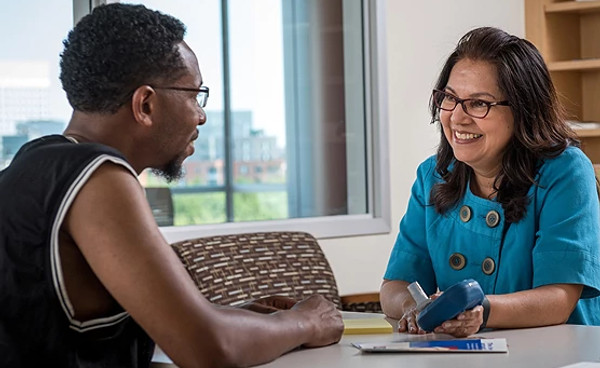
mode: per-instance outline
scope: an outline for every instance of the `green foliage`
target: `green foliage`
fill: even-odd
[[[225,192],[212,192],[210,193],[195,193],[177,194],[173,195],[174,209],[174,226],[196,225],[226,222],[225,203]],[[282,219],[288,218],[287,196],[287,192],[267,192],[263,193],[234,193],[233,201],[234,211],[234,220],[237,222]]]
[[[212,192],[210,193],[202,193],[180,194],[173,195],[174,215],[174,225],[179,226],[217,223],[221,223],[226,221],[225,206],[225,192]]]
[[[288,218],[287,192],[267,192],[263,193],[234,193],[234,219],[236,222],[241,221],[251,221],[266,220],[283,219]]]

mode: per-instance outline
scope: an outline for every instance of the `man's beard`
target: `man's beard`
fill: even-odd
[[[182,178],[185,174],[183,167],[183,160],[180,156],[167,163],[164,167],[160,168],[154,168],[150,171],[155,175],[163,178],[169,183],[174,182],[172,181],[177,181]]]

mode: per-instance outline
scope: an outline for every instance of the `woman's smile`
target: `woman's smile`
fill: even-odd
[[[454,131],[454,137],[456,142],[459,143],[467,142],[471,142],[480,138],[484,135],[480,134],[470,133],[458,132],[460,131]]]

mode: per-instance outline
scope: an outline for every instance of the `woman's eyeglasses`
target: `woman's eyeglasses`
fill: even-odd
[[[509,101],[506,100],[502,101],[491,102],[479,99],[469,98],[471,99],[461,99],[447,92],[435,89],[434,88],[432,95],[434,105],[444,111],[453,111],[459,103],[460,104],[464,112],[468,115],[472,117],[481,119],[487,116],[491,107],[498,105],[505,106],[510,106]]]

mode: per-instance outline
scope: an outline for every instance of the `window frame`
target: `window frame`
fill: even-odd
[[[161,232],[169,242],[173,242],[195,237],[248,232],[273,231],[305,231],[320,239],[389,233],[391,228],[389,149],[388,135],[387,72],[385,0],[363,0],[363,21],[364,28],[363,39],[365,52],[363,58],[365,68],[366,128],[367,195],[368,205],[366,214],[312,217],[262,221],[232,222],[197,225],[160,227]],[[113,0],[73,0],[74,24],[94,7],[103,4],[117,2]]]

